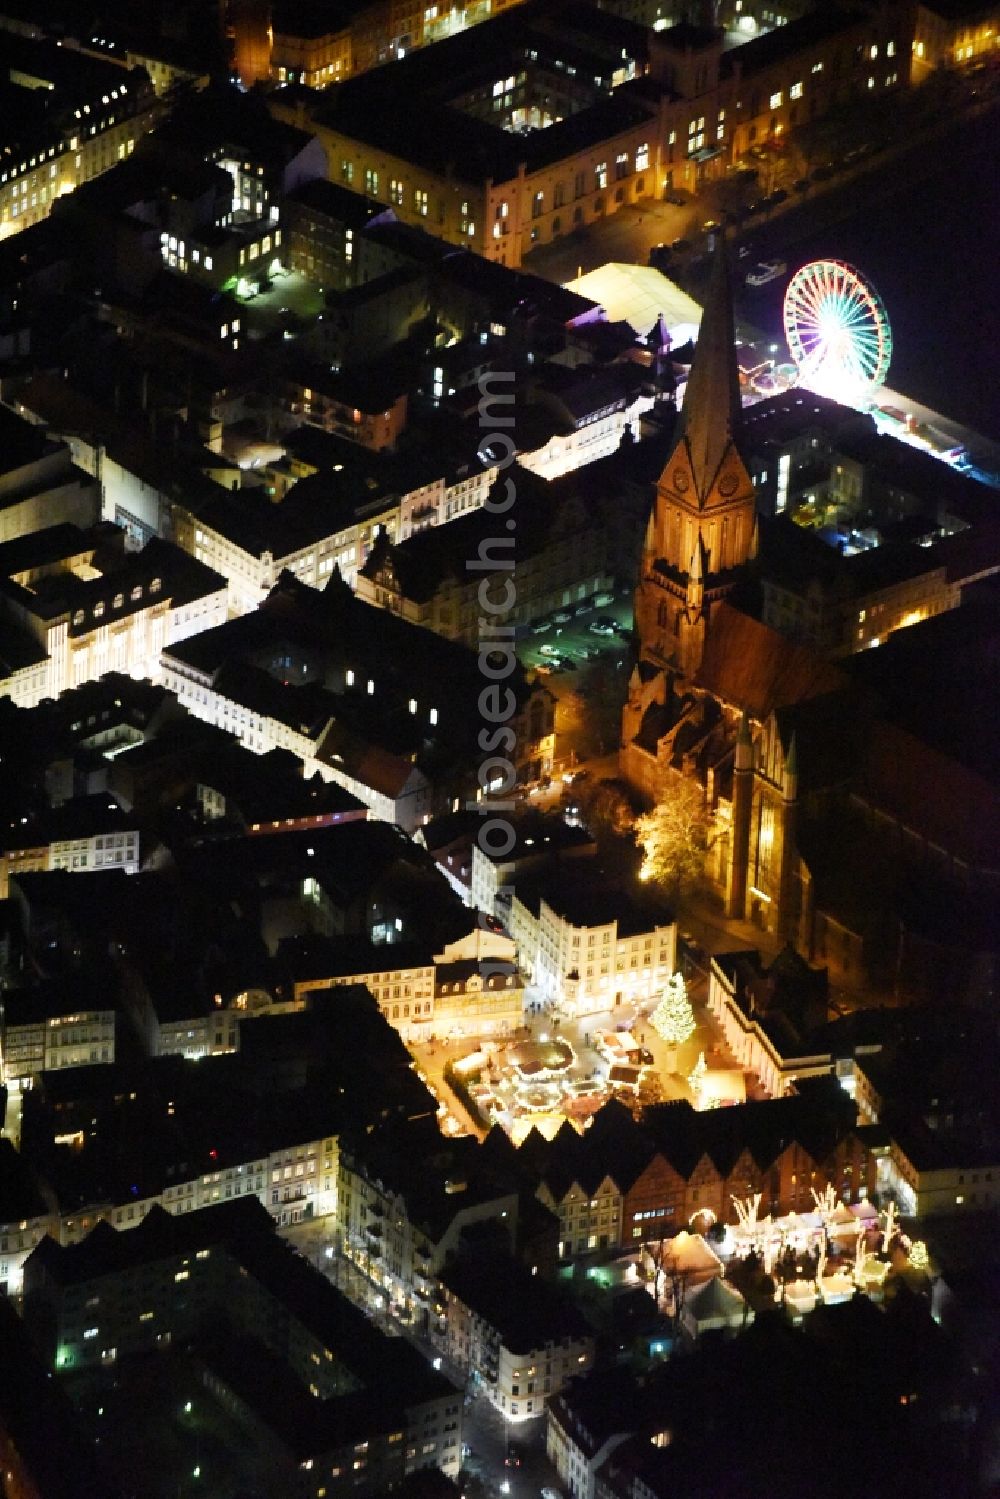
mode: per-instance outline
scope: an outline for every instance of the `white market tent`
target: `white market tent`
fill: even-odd
[[[742,1295],[734,1288],[720,1278],[714,1278],[703,1288],[689,1295],[682,1313],[682,1319],[688,1331],[696,1337],[709,1330],[735,1327],[753,1319],[753,1312],[749,1311]]]
[[[662,314],[675,348],[696,337],[703,313],[700,305],[655,268],[623,262],[610,262],[568,283],[566,288],[601,305],[611,322],[626,321],[640,336],[646,336],[656,325]]]
[[[721,1275],[723,1267],[721,1261],[702,1236],[683,1230],[668,1241],[668,1261],[671,1269],[695,1282]]]

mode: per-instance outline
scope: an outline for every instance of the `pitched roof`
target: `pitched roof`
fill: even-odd
[[[776,709],[843,688],[847,680],[843,673],[808,647],[798,644],[724,602],[713,607],[702,663],[694,684],[762,722]]]

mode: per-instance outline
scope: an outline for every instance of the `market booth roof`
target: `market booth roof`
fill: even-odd
[[[611,322],[625,321],[640,335],[645,336],[654,328],[662,314],[674,344],[680,344],[693,337],[700,325],[702,310],[698,303],[655,268],[620,262],[610,262],[567,284],[567,289],[600,304]]]

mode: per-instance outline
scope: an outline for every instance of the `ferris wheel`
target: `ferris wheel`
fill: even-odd
[[[818,260],[805,265],[794,274],[786,290],[783,313],[785,333],[791,355],[798,368],[800,382],[816,392],[850,403],[881,385],[886,378],[892,351],[891,329],[885,307],[872,285],[853,267],[838,260]]]

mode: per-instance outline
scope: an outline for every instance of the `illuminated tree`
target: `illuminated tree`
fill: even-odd
[[[694,1068],[688,1076],[688,1083],[694,1097],[695,1107],[700,1109],[703,1099],[706,1074],[708,1070],[704,1052],[700,1052]]]
[[[675,973],[668,981],[662,998],[650,1016],[651,1023],[659,1035],[672,1047],[676,1047],[690,1038],[696,1027],[693,1011],[688,999],[685,980],[680,973]]]
[[[923,1271],[927,1270],[929,1266],[929,1258],[926,1244],[922,1241],[916,1241],[910,1246],[909,1255],[909,1263],[912,1268]]]
[[[666,796],[649,812],[635,819],[635,835],[644,855],[639,875],[642,880],[655,882],[675,894],[694,885],[701,878],[705,855],[713,842],[714,819],[705,802],[703,791],[696,781],[678,775],[673,778]]]

